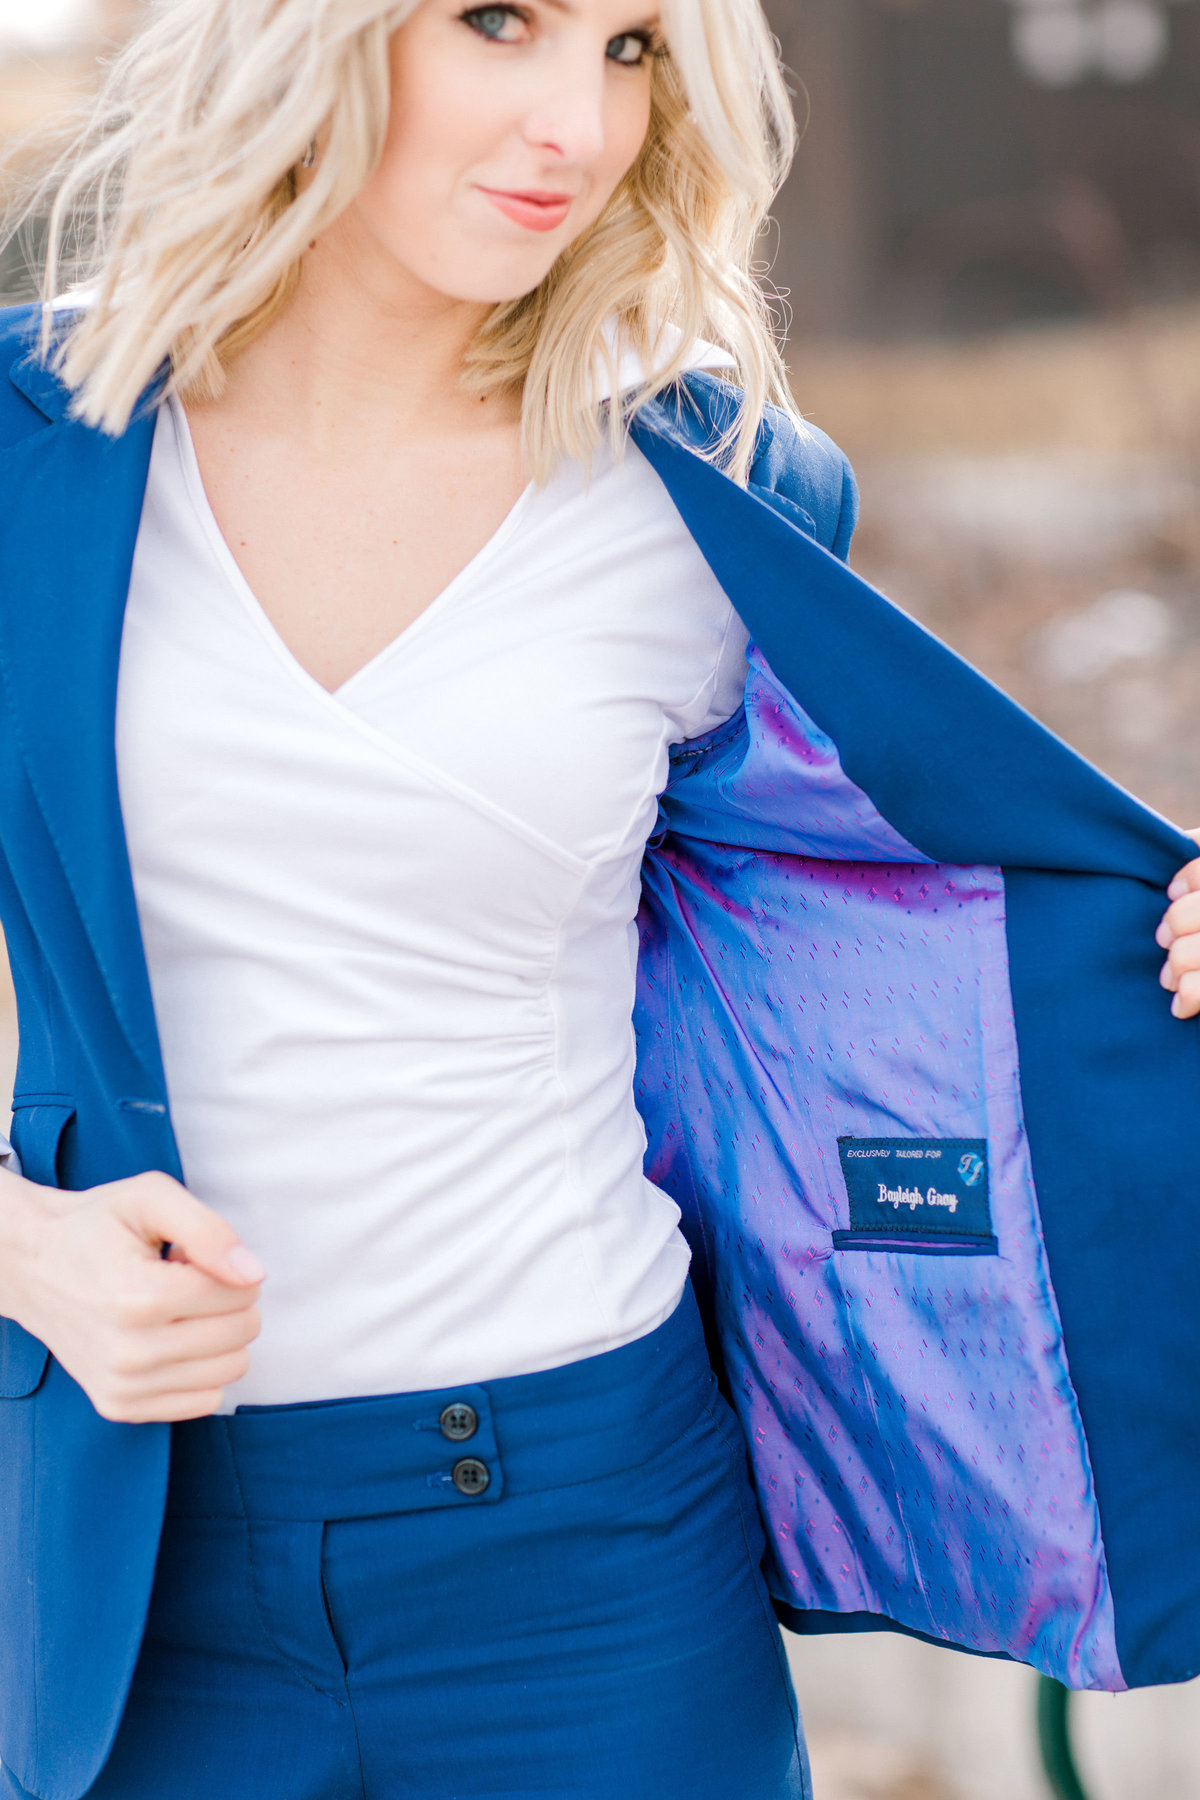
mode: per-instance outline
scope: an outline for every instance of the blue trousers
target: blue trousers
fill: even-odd
[[[809,1778],[794,1696],[760,1568],[764,1542],[735,1417],[715,1388],[691,1291],[669,1322],[639,1342],[553,1371],[442,1391],[255,1409],[174,1427],[168,1509],[145,1638],[118,1738],[91,1800],[574,1800],[810,1800]]]

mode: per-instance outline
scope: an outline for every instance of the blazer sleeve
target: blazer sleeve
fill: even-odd
[[[799,422],[779,407],[767,407],[760,429],[747,488],[841,560],[846,562],[858,517],[859,496],[854,474],[844,453],[824,431],[806,421]],[[669,443],[703,456],[734,423],[743,398],[741,390],[708,371],[693,371],[645,407],[634,424],[634,434],[657,468]]]
[[[826,433],[806,422],[801,428],[779,409],[771,408],[764,424],[764,443],[751,470],[750,487],[768,495],[827,550],[846,562],[859,515],[859,488],[848,458]]]

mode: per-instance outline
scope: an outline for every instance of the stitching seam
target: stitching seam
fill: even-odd
[[[268,1622],[262,1594],[259,1571],[255,1560],[252,1523],[246,1505],[233,1450],[226,1436],[225,1441],[231,1473],[242,1509],[242,1524],[244,1529],[248,1564],[251,1576],[251,1590],[260,1627],[265,1637],[288,1667],[311,1689],[342,1708],[347,1702],[311,1680],[303,1669],[278,1641]]]

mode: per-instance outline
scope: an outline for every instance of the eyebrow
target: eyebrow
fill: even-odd
[[[662,31],[661,20],[659,14],[654,14],[625,28],[629,32],[643,32],[650,33]],[[573,0],[543,0],[544,4],[564,14],[572,14],[578,9]]]

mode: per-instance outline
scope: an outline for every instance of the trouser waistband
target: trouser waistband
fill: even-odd
[[[496,1504],[504,1495],[575,1484],[638,1466],[680,1437],[710,1400],[714,1383],[691,1285],[671,1317],[648,1335],[611,1351],[548,1371],[443,1389],[332,1401],[248,1408],[173,1425],[167,1513],[177,1517],[224,1516],[301,1521],[344,1519],[434,1508]]]

